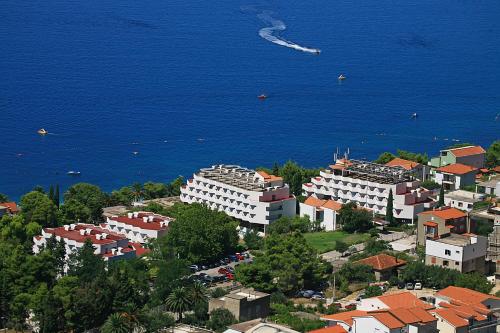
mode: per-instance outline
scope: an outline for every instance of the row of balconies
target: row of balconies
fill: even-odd
[[[196,202],[202,204],[208,205],[212,209],[221,211],[225,211],[228,215],[244,220],[253,219],[256,215],[256,214],[234,207],[218,203],[204,199],[200,197],[191,196],[187,195],[183,195],[186,200],[187,198],[190,203]]]
[[[209,189],[215,191],[221,192],[236,197],[240,197],[246,199],[248,199],[249,195],[235,190],[230,189],[225,186],[218,185],[212,184],[198,180],[194,179],[193,183],[189,184],[190,186],[193,185],[198,188],[201,189]]]
[[[228,204],[232,206],[242,207],[242,208],[254,210],[257,206],[249,203],[241,201],[241,199],[239,200],[232,199],[228,197],[224,197],[221,195],[199,190],[197,191],[188,189],[188,191],[193,192],[197,192],[192,195],[208,201],[217,203],[222,204]]]

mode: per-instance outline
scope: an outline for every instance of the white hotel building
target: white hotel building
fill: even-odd
[[[169,225],[173,220],[172,218],[149,212],[131,212],[124,216],[115,216],[107,217],[105,224],[101,224],[102,227],[116,233],[122,234],[133,242],[144,243],[149,239],[154,239],[158,238],[166,233]]]
[[[259,171],[249,169],[234,165],[216,165],[209,168],[204,168],[193,175],[193,179],[188,180],[187,184],[182,186],[180,198],[183,203],[198,203],[203,204],[214,210],[223,211],[242,222],[242,226],[249,226],[264,231],[266,226],[283,216],[296,216],[296,199],[290,192],[288,185],[284,183],[282,178]]]
[[[335,164],[320,172],[320,176],[312,178],[310,183],[303,184],[304,195],[326,200],[331,199],[341,204],[349,202],[355,202],[361,207],[369,209],[375,213],[385,215],[389,193],[392,188],[393,196],[394,217],[400,221],[413,223],[417,214],[432,207],[434,203],[429,197],[431,192],[420,187],[420,182],[414,179],[410,172],[399,166],[394,167],[358,160],[338,159]]]

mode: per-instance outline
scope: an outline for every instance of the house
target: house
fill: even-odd
[[[46,245],[48,240],[54,236],[57,241],[63,240],[65,244],[66,254],[66,259],[68,259],[69,255],[77,251],[82,248],[87,240],[90,240],[94,248],[94,253],[103,257],[105,261],[112,261],[120,259],[129,259],[138,256],[137,252],[144,253],[149,252],[139,244],[131,243],[124,235],[112,232],[104,228],[89,224],[77,223],[54,228],[46,228],[42,229],[42,234],[33,238],[33,252],[37,255]]]
[[[426,310],[433,308],[433,306],[418,299],[413,293],[407,291],[403,292],[362,299],[357,303],[357,309],[363,311],[371,311],[385,309],[393,309],[413,307],[417,307]]]
[[[321,228],[327,231],[333,231],[338,229],[337,221],[339,212],[342,206],[342,204],[333,200],[324,200],[320,199],[310,196],[304,202],[299,204],[300,208],[300,217],[308,216],[311,222],[315,222],[320,223]]]
[[[466,233],[464,234],[453,234],[437,239],[427,239],[425,247],[425,264],[437,266],[457,270],[463,273],[474,272],[479,272],[484,274],[486,270],[485,260],[486,258],[488,241],[486,237]]]
[[[467,165],[457,163],[443,166],[434,170],[434,181],[439,184],[443,186],[446,191],[451,191],[460,189],[466,186],[474,185],[478,169]]]
[[[444,166],[458,163],[469,166],[474,168],[479,169],[484,167],[486,151],[480,146],[466,146],[463,147],[441,150],[439,156],[431,159],[429,163],[432,167],[437,168]]]
[[[377,281],[384,281],[389,280],[390,277],[394,275],[398,276],[398,269],[405,265],[406,261],[397,258],[383,253],[373,256],[357,261],[355,263],[371,266],[374,273]]]
[[[242,322],[229,326],[227,330],[222,333],[300,333],[288,327],[271,322],[259,318],[253,320]]]
[[[488,195],[491,195],[500,196],[500,177],[498,176],[490,179],[491,180],[481,182],[477,184],[477,190]]]
[[[395,167],[401,167],[406,170],[411,172],[414,176],[416,178],[423,181],[428,179],[430,174],[429,166],[423,165],[417,162],[397,157],[385,164],[386,166]]]
[[[264,232],[266,226],[284,216],[293,217],[296,213],[296,199],[290,192],[289,186],[283,182],[282,178],[259,171],[249,169],[234,165],[215,165],[209,168],[204,168],[199,171],[181,187],[180,200],[185,203],[198,203],[206,205],[211,209],[225,212],[230,216],[240,220],[243,227],[251,227]]]
[[[18,213],[19,211],[19,210],[16,203],[14,202],[2,202],[4,203],[0,203],[0,217],[6,214],[10,215],[14,215]]]
[[[302,188],[305,196],[325,200],[332,200],[341,204],[349,202],[354,202],[362,208],[370,209],[375,214],[386,214],[389,194],[392,190],[393,198],[393,212],[396,219],[400,221],[413,223],[417,214],[432,207],[434,203],[430,197],[431,192],[420,187],[420,182],[414,178],[411,172],[399,166],[394,167],[363,161],[344,158],[337,159],[335,164],[321,171],[319,176],[312,178],[310,183],[303,184]]]
[[[453,286],[449,286],[435,293],[436,304],[441,304],[441,302],[450,303],[459,302],[457,303],[469,305],[480,304],[485,307],[489,309],[500,309],[500,298],[493,295],[482,293],[471,289]]]
[[[418,215],[417,236],[417,245],[425,246],[426,239],[436,239],[454,232],[458,234],[469,232],[469,227],[467,223],[467,214],[458,209],[450,207],[440,207],[442,208],[423,212]]]
[[[172,218],[149,212],[144,212],[131,212],[124,216],[112,216],[106,218],[106,223],[101,224],[102,227],[113,232],[125,235],[131,242],[144,243],[149,239],[155,239],[161,237],[167,232],[169,225],[173,220]]]
[[[223,297],[210,299],[209,304],[209,313],[218,308],[224,308],[230,311],[238,321],[246,321],[258,318],[264,318],[268,316],[270,308],[270,295],[265,293],[256,291],[250,288],[241,288],[233,291]]]
[[[468,212],[472,211],[474,203],[482,201],[485,199],[485,194],[472,192],[463,190],[457,190],[446,193],[444,196],[444,202],[446,206],[453,207],[463,211]]]

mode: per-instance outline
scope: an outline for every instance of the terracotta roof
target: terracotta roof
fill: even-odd
[[[428,221],[427,221],[423,223],[424,226],[435,227],[439,226],[438,225],[436,222]]]
[[[335,326],[328,326],[324,328],[314,330],[307,332],[310,333],[347,333],[347,332],[342,326],[338,325],[333,325]]]
[[[464,212],[452,207],[442,207],[442,208],[434,210],[426,211],[419,213],[418,215],[426,214],[433,215],[444,220],[461,218],[467,216]]]
[[[310,196],[304,202],[304,204],[318,208],[325,208],[337,211],[342,207],[342,204],[332,200],[324,200],[320,199]]]
[[[428,322],[432,322],[436,320],[436,318],[434,317],[428,312],[422,308],[418,307],[413,307],[415,308],[408,308],[408,312],[409,311],[419,318],[420,322],[426,323]]]
[[[411,308],[418,307],[426,310],[434,308],[433,306],[420,300],[412,293],[407,291],[407,292],[398,293],[389,295],[385,295],[376,297],[375,298],[379,299],[382,303],[386,304],[387,307],[391,309],[406,308]]]
[[[500,173],[500,166],[496,166],[496,167],[492,169],[494,171],[498,173]]]
[[[136,255],[139,256],[141,256],[151,252],[151,250],[143,247],[142,244],[133,242],[129,242],[130,246],[136,251]]]
[[[258,174],[264,178],[264,181],[275,181],[282,180],[282,177],[274,176],[276,175],[268,174],[267,172],[263,171],[257,171]]]
[[[449,150],[454,156],[459,157],[469,156],[471,155],[484,154],[485,150],[480,146],[469,146],[467,147],[463,147],[451,149]]]
[[[407,263],[406,261],[399,259],[398,261],[395,257],[382,253],[374,256],[372,256],[355,262],[358,263],[363,264],[371,266],[374,270],[384,270],[392,268],[401,266]]]
[[[0,203],[0,206],[6,207],[12,215],[18,212],[19,211],[16,203],[14,202],[2,202],[4,203]]]
[[[368,314],[385,312],[389,313],[400,321],[405,324],[409,324],[419,322],[419,318],[412,313],[407,309],[401,308],[397,309],[387,310],[371,311]]]
[[[464,303],[465,304],[476,304],[481,303],[486,300],[491,299],[500,300],[498,297],[461,287],[450,286],[444,289],[443,289],[436,293],[436,296],[443,296],[447,298],[452,300],[456,300]]]
[[[400,328],[405,326],[406,325],[391,314],[387,312],[382,312],[378,313],[368,314],[375,318],[385,326],[391,329]]]
[[[411,170],[421,164],[413,161],[407,160],[397,157],[396,158],[385,164],[385,165],[393,167],[398,166],[402,167],[407,170]]]
[[[440,309],[433,311],[435,314],[442,318],[450,324],[451,326],[456,327],[461,327],[468,326],[469,322],[456,314],[452,309]]]
[[[55,228],[43,228],[44,232],[50,234],[54,234],[59,237],[75,241],[79,243],[84,243],[88,239],[94,244],[111,244],[119,240],[128,239],[123,235],[118,234],[105,229],[101,228],[91,224],[83,224],[79,223],[81,224],[76,224],[74,230],[65,230],[64,226]],[[79,230],[85,230],[90,228],[90,234],[81,235]],[[97,239],[97,234],[102,234],[104,233],[108,236],[104,239]]]
[[[351,310],[353,311],[341,312],[336,314],[323,316],[320,318],[324,320],[339,321],[344,322],[351,326],[353,322],[353,317],[358,316],[363,316],[367,314],[367,312],[366,311],[358,310]]]
[[[436,171],[441,172],[453,174],[457,175],[461,175],[476,171],[477,171],[477,169],[470,166],[458,163],[454,164],[452,164],[441,167],[436,169]]]

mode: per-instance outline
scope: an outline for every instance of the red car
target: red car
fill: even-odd
[[[238,260],[241,261],[245,259],[245,257],[239,253],[236,253],[235,255]]]
[[[234,280],[234,275],[231,273],[227,272],[226,275],[227,279],[230,280]]]
[[[356,304],[354,303],[352,303],[345,306],[346,311],[347,310],[355,310],[356,308]]]
[[[228,271],[227,269],[222,267],[223,268],[219,268],[218,273],[220,274],[224,274],[225,276],[228,272]]]

